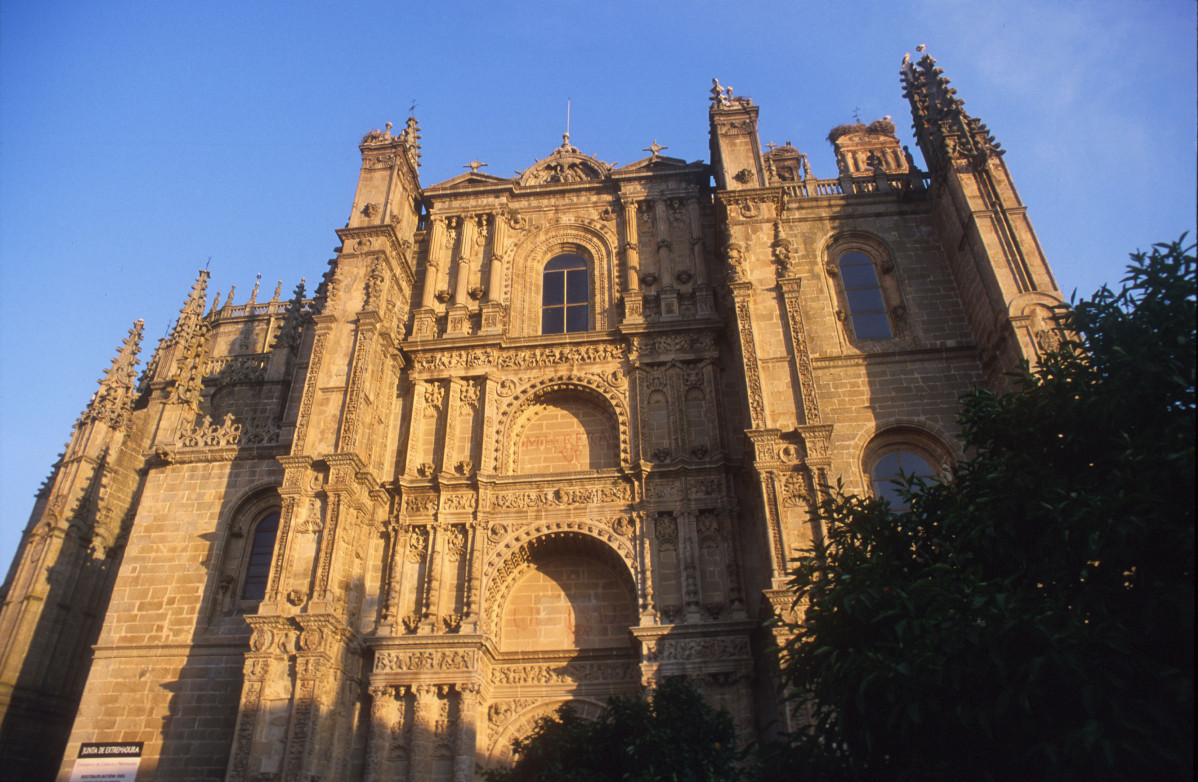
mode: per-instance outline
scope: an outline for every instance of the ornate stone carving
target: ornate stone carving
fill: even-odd
[[[477,408],[480,399],[481,387],[478,381],[472,380],[467,380],[461,385],[460,396],[460,401],[465,405],[471,408]]]
[[[467,511],[476,509],[477,503],[477,498],[473,493],[465,494],[442,494],[441,503],[441,508],[445,510]]]
[[[441,411],[446,389],[442,385],[435,383],[430,383],[425,385],[424,390],[424,413],[425,417],[435,417]]]
[[[251,418],[245,425],[236,421],[230,412],[225,415],[220,425],[213,423],[209,416],[205,416],[194,426],[181,425],[176,434],[176,446],[182,448],[198,448],[231,446],[272,445],[278,443],[280,434],[279,426],[268,419]]]
[[[811,497],[808,489],[806,476],[800,472],[790,472],[783,478],[783,507],[798,507],[805,504],[811,505]]]
[[[619,345],[605,343],[588,345],[558,345],[524,349],[505,349],[483,348],[439,351],[415,354],[412,360],[414,370],[460,369],[479,368],[519,369],[570,364],[603,363],[623,359],[623,351]]]
[[[632,500],[631,488],[622,482],[608,486],[573,488],[558,488],[505,492],[493,494],[491,504],[492,509],[518,509],[604,503],[626,503]]]
[[[643,656],[646,662],[698,661],[702,660],[745,659],[750,657],[749,643],[746,637],[726,637],[720,638],[670,639],[655,639],[648,642]]]
[[[635,521],[633,517],[621,515],[613,518],[611,522],[611,529],[617,534],[630,539],[635,534]]]
[[[581,682],[616,681],[639,679],[639,667],[630,661],[610,662],[571,662],[557,664],[529,664],[496,666],[492,671],[493,683],[497,685],[538,684],[569,684]]]
[[[428,530],[424,527],[417,526],[410,528],[407,552],[406,557],[408,561],[415,564],[423,561],[428,554],[429,536]]]
[[[454,525],[449,528],[446,533],[446,555],[450,562],[456,562],[460,560],[465,550],[466,536],[463,528],[459,525]]]
[[[659,548],[665,551],[671,551],[677,549],[677,522],[674,516],[670,513],[659,513],[656,520],[655,527],[655,537],[658,543]]]
[[[432,650],[410,651],[390,651],[380,650],[375,652],[374,672],[436,671],[471,670],[475,665],[475,652],[468,650]]]

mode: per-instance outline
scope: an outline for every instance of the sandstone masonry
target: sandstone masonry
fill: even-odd
[[[920,171],[889,119],[838,126],[830,135],[839,177],[817,180],[797,147],[760,144],[755,103],[714,82],[710,105],[711,163],[668,158],[655,142],[645,159],[617,168],[564,143],[514,179],[472,171],[427,188],[418,183],[420,127],[367,133],[351,218],[319,287],[241,304],[207,298],[208,272],[201,272],[174,326],[137,377],[142,323],[132,328],[39,496],[4,589],[0,625],[0,767],[22,779],[68,779],[82,742],[143,742],[142,779],[474,780],[477,769],[510,761],[510,743],[565,701],[593,715],[607,698],[679,673],[691,677],[748,732],[792,719],[776,702],[763,621],[792,611],[785,584],[794,553],[822,533],[812,513],[823,486],[840,478],[856,492],[882,490],[895,462],[932,473],[962,455],[953,431],[958,396],[978,384],[1001,388],[1005,373],[1058,341],[1052,308],[1062,300],[997,145],[927,55],[901,68],[926,172]]]

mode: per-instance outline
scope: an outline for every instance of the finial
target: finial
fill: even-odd
[[[922,53],[926,51],[926,45],[921,43],[921,44],[917,45],[916,50],[917,52]]]
[[[390,131],[393,126],[391,122],[385,122],[385,136],[390,138]]]
[[[767,142],[766,146],[768,147],[769,152],[773,152],[774,148],[777,146],[774,142],[770,141],[771,142]]]
[[[651,151],[653,160],[659,158],[659,153],[663,150],[668,149],[668,146],[659,145],[655,138],[650,147],[642,148],[642,151]]]
[[[114,428],[122,428],[127,422],[131,409],[132,397],[137,377],[137,360],[145,321],[137,319],[99,383],[99,389],[95,392],[81,416],[79,422],[102,421]]]
[[[261,274],[259,273],[256,278],[256,280],[249,299],[248,304],[256,304],[256,299],[259,289],[261,278]]]
[[[226,308],[233,306],[235,290],[236,285],[232,285],[227,297],[224,307]]]
[[[476,159],[461,167],[470,168],[472,173],[478,173],[479,168],[487,166],[488,164],[479,161]]]
[[[563,141],[562,148],[566,148],[570,147],[569,142],[570,135],[568,131],[563,133]]]
[[[273,303],[278,302],[281,292],[282,280],[279,280],[274,291],[271,301]]]

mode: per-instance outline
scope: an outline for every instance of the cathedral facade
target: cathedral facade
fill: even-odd
[[[919,170],[888,119],[839,126],[829,133],[839,176],[815,179],[804,154],[790,145],[761,147],[755,103],[714,83],[709,110],[711,163],[669,158],[655,142],[645,159],[617,168],[564,143],[514,179],[471,171],[431,187],[419,184],[419,127],[367,133],[351,218],[320,285],[238,303],[208,299],[208,272],[200,272],[173,328],[138,374],[141,322],[125,340],[40,494],[4,588],[0,626],[0,763],[30,779],[70,779],[88,746],[137,745],[141,779],[314,780],[472,780],[479,769],[510,761],[510,743],[567,701],[585,715],[672,674],[690,677],[747,732],[790,720],[777,701],[770,651],[794,613],[786,583],[794,554],[822,533],[813,511],[826,484],[885,494],[898,471],[931,475],[963,455],[954,436],[958,396],[976,385],[1003,386],[1005,376],[1057,339],[1051,308],[1062,300],[997,144],[926,55],[901,67],[926,172]]]

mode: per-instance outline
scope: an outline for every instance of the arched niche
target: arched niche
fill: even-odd
[[[608,470],[627,466],[629,462],[628,416],[622,401],[611,389],[589,384],[578,378],[555,377],[538,380],[518,394],[500,413],[502,431],[496,439],[495,470],[505,474],[534,474]]]
[[[585,649],[634,650],[628,629],[638,624],[637,590],[631,545],[610,531],[593,524],[585,530],[550,522],[523,531],[499,546],[486,565],[484,628],[503,652],[527,653],[546,652],[571,652]]]
[[[488,708],[488,723],[498,726],[493,738],[489,743],[487,754],[492,766],[511,766],[515,760],[512,751],[512,744],[515,739],[524,737],[530,734],[542,718],[552,717],[562,705],[569,704],[580,718],[590,721],[597,719],[603,711],[604,705],[596,700],[585,698],[559,698],[540,700],[529,707],[517,708],[522,705],[519,701],[497,701]]]

